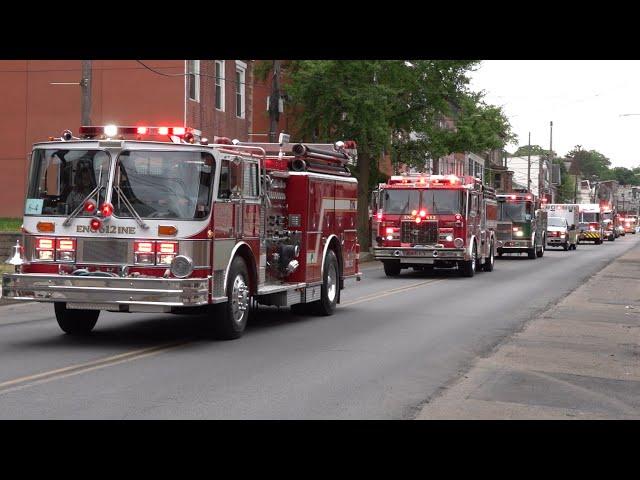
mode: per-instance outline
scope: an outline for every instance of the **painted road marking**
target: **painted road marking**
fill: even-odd
[[[178,348],[182,346],[187,345],[189,341],[168,343],[147,348],[124,353],[89,362],[69,366],[36,374],[21,377],[0,383],[0,395],[25,388],[76,375],[144,358]]]
[[[30,387],[109,367],[138,360],[179,348],[193,342],[191,341],[182,341],[155,346],[115,355],[101,359],[21,377],[0,383],[0,395],[24,389]],[[373,301],[391,295],[415,289],[425,285],[437,283],[446,279],[431,279],[392,289],[367,295],[341,304],[343,307],[369,301]]]

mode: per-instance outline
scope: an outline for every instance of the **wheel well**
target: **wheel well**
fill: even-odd
[[[247,266],[249,273],[249,286],[251,294],[254,295],[257,291],[257,269],[255,259],[253,253],[251,249],[248,245],[244,244],[239,247],[236,252],[235,256],[241,257],[245,262]]]

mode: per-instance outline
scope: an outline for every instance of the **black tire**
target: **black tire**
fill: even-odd
[[[499,258],[503,256],[503,251],[500,249],[498,249],[497,252]]]
[[[546,241],[546,237],[543,237],[543,242],[539,249],[536,249],[536,255],[538,258],[542,258],[544,254],[545,247]]]
[[[313,308],[314,313],[324,316],[329,316],[334,313],[339,298],[340,282],[340,272],[338,262],[335,254],[332,250],[328,250],[325,259],[323,270],[323,280],[321,288],[321,296],[320,300],[308,304]]]
[[[564,243],[563,246],[562,245],[564,251],[565,251],[569,250],[570,246],[568,243]]]
[[[467,261],[463,261],[459,263],[460,274],[464,277],[472,277],[475,275],[478,263],[477,258],[477,249],[475,241],[472,250],[472,259]]]
[[[400,274],[401,270],[401,266],[399,261],[384,261],[383,263],[384,269],[386,276],[391,277],[396,277]]]
[[[534,247],[527,249],[528,258],[530,259],[534,259],[534,261],[537,257],[536,252],[536,248]]]
[[[229,269],[227,284],[227,302],[219,305],[217,309],[215,317],[212,321],[212,332],[215,338],[222,340],[233,340],[241,337],[244,331],[251,312],[251,298],[249,290],[249,276],[248,269],[244,260],[240,257],[235,257]]]
[[[489,272],[493,271],[494,267],[495,258],[494,255],[494,246],[493,242],[491,242],[490,247],[490,251],[489,258],[485,259],[485,262],[482,267],[485,272]]]
[[[65,302],[55,302],[54,307],[56,319],[61,329],[66,333],[70,335],[86,335],[92,331],[96,324],[101,310],[85,310],[67,309]]]

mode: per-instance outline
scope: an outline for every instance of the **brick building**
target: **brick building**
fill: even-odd
[[[252,129],[253,116],[253,62],[249,60],[144,60],[142,64],[133,60],[93,60],[91,66],[91,123],[97,125],[112,123],[122,125],[185,125],[196,129],[209,138],[219,135],[246,141]],[[77,132],[81,122],[81,94],[82,62],[78,60],[5,60],[0,62],[0,131],[5,133],[0,149],[0,217],[22,217],[29,153],[33,143],[45,140],[50,136],[59,136],[65,128]]]

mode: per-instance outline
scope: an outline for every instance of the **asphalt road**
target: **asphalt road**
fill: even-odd
[[[365,279],[343,291],[342,303],[332,317],[295,316],[288,309],[260,308],[240,340],[224,342],[208,340],[202,333],[205,317],[150,314],[121,314],[102,312],[93,334],[87,338],[69,338],[58,329],[51,305],[34,303],[0,306],[0,418],[5,419],[362,419],[413,419],[425,402],[465,372],[476,357],[486,355],[510,335],[639,241],[640,235],[628,235],[602,245],[580,245],[576,251],[547,250],[542,259],[530,260],[525,256],[497,259],[495,271],[478,273],[474,278],[460,278],[453,272],[443,271],[428,275],[404,270],[400,278],[387,279],[378,263],[364,264]]]

